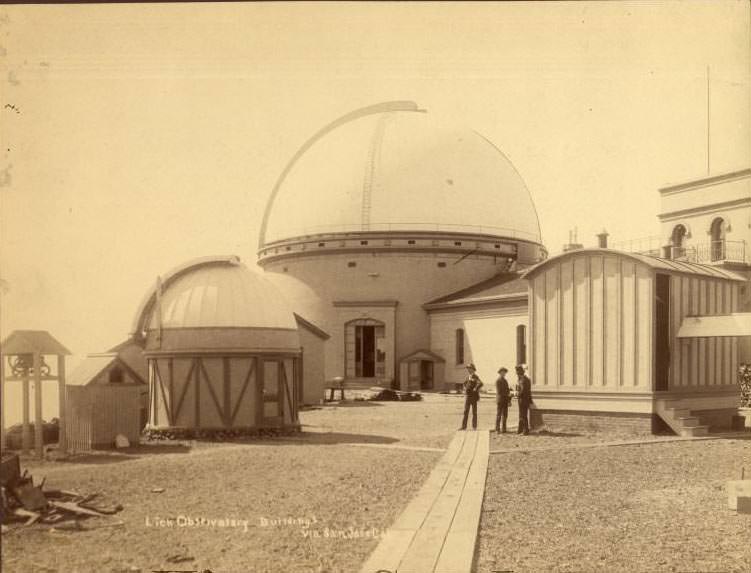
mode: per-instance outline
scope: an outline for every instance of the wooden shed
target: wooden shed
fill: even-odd
[[[529,282],[530,341],[529,366],[537,406],[547,422],[565,416],[587,417],[598,416],[608,423],[615,419],[644,428],[658,429],[664,424],[682,435],[702,435],[710,426],[729,427],[738,400],[738,388],[735,379],[738,363],[738,338],[733,336],[692,338],[678,338],[681,325],[686,317],[728,315],[739,310],[739,289],[746,279],[721,268],[605,249],[579,249],[551,258],[527,271],[525,277]]]
[[[142,377],[132,369],[115,353],[89,355],[70,376],[66,385],[66,429],[71,449],[82,451],[93,449],[113,447],[116,436],[120,434],[128,438],[130,444],[137,444],[144,424],[143,400],[148,395],[148,387]]]
[[[440,356],[426,349],[420,349],[400,359],[399,363],[400,373],[400,390],[405,391],[432,391],[444,389],[444,376],[445,360]]]
[[[273,285],[241,263],[236,256],[195,260],[171,272],[147,295],[136,316],[134,336],[142,341],[149,372],[149,417],[147,429],[196,432],[203,434],[232,430],[253,432],[269,428],[291,430],[299,429],[298,411],[301,369],[301,346],[295,317]]]

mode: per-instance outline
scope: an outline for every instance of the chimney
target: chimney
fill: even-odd
[[[578,229],[575,227],[574,229],[569,231],[569,242],[563,246],[563,252],[566,252],[583,248],[583,245],[579,244],[577,240]]]
[[[662,258],[667,259],[671,259],[672,257],[672,245],[664,245],[662,248]]]
[[[598,239],[598,247],[601,248],[607,248],[608,246],[608,238],[609,234],[608,233],[604,228],[601,232],[596,235]]]

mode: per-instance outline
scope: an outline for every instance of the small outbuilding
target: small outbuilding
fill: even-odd
[[[251,271],[236,257],[214,257],[193,261],[170,272],[148,293],[136,316],[133,336],[142,342],[149,373],[149,412],[147,430],[184,430],[206,434],[229,430],[255,431],[265,429],[295,430],[299,428],[298,412],[301,384],[301,345],[295,316],[275,287],[261,276]]]
[[[666,425],[681,435],[702,435],[709,427],[728,428],[737,405],[739,390],[735,380],[738,364],[738,338],[733,336],[683,338],[678,335],[682,325],[692,317],[729,315],[739,310],[739,289],[746,283],[744,278],[722,268],[606,249],[581,249],[567,252],[542,262],[526,272],[525,277],[529,282],[530,330],[529,372],[533,382],[534,400],[545,421],[575,416],[594,422],[593,417],[653,430]]]
[[[407,355],[399,361],[400,375],[400,390],[405,391],[427,391],[444,390],[444,374],[445,360],[440,356],[426,349],[421,349]]]
[[[131,444],[137,444],[145,421],[143,407],[144,399],[148,394],[148,386],[143,378],[115,353],[89,355],[70,375],[66,385],[66,427],[70,448],[81,451],[112,447],[118,434],[125,436]]]

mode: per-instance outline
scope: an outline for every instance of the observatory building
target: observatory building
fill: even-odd
[[[471,344],[462,328],[454,328],[450,320],[431,321],[432,316],[451,308],[452,292],[461,298],[478,285],[505,294],[526,295],[526,284],[516,274],[546,258],[534,204],[524,181],[511,162],[494,144],[474,130],[443,125],[413,102],[388,102],[353,111],[319,130],[294,155],[283,170],[268,200],[259,236],[258,262],[268,278],[284,292],[296,312],[330,336],[325,345],[325,378],[343,377],[348,383],[405,387],[407,377],[420,389],[444,390],[446,383],[461,381],[465,377],[464,363],[471,361]],[[512,348],[508,364],[516,363],[513,348],[520,320],[526,327],[526,308],[514,310],[521,318],[501,323],[508,332],[495,332],[494,339],[509,340]],[[491,380],[500,357],[497,347],[490,364],[479,374]]]
[[[136,315],[133,327],[134,337],[142,345],[149,372],[149,403],[148,426],[152,429],[187,430],[252,430],[270,428],[299,429],[298,404],[302,384],[300,366],[300,338],[296,319],[274,287],[259,274],[251,271],[235,257],[211,257],[192,261],[167,273],[156,287],[148,291]]]

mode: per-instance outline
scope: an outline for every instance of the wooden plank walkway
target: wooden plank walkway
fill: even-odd
[[[442,458],[437,464],[422,487],[387,532],[361,569],[361,573],[375,573],[379,571],[387,571],[403,573],[469,573],[472,568],[487,472],[489,448],[489,436],[487,431],[461,431],[456,434]]]

